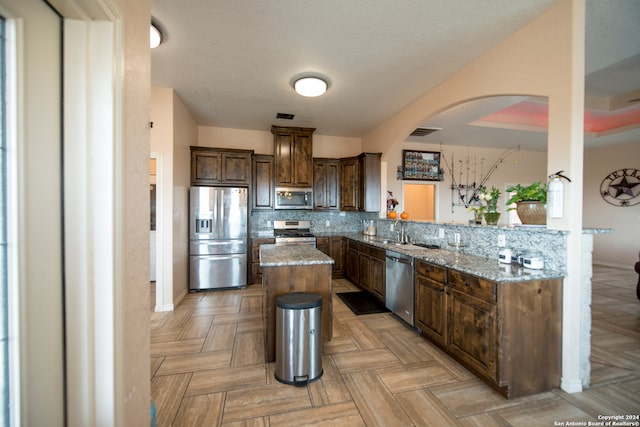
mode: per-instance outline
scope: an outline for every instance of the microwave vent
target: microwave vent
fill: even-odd
[[[276,118],[278,119],[293,120],[295,116],[294,114],[286,113],[277,113]]]

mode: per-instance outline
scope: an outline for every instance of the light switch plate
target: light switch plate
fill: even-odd
[[[506,246],[506,242],[505,235],[503,234],[499,234],[498,237],[498,241],[497,243],[498,247],[502,247]]]

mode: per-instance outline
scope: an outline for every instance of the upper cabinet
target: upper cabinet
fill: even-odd
[[[274,206],[274,189],[273,185],[274,179],[274,156],[270,155],[254,155],[252,161],[252,177],[253,181],[252,190],[252,202],[251,204],[252,210],[273,210]]]
[[[338,210],[339,206],[340,159],[335,159],[317,158],[313,160],[313,186],[314,210]]]
[[[249,186],[251,183],[251,157],[254,150],[225,149],[191,146],[191,184],[197,186],[228,185],[244,185]]]
[[[312,133],[316,130],[312,128],[286,127],[272,126],[271,131],[274,135],[275,175],[275,186],[303,187],[312,187],[313,183],[312,137]]]
[[[363,153],[358,156],[358,211],[379,212],[381,201],[381,153]]]
[[[379,212],[381,200],[380,198],[381,186],[380,182],[381,178],[381,153],[363,153],[356,157],[346,158],[340,159],[340,210],[349,211],[354,211]]]

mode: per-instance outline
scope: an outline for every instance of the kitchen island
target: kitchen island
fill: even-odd
[[[281,246],[268,244],[260,246],[260,265],[262,272],[264,336],[265,342],[265,359],[267,363],[275,361],[275,337],[276,305],[275,301],[278,296],[295,292],[304,292],[322,295],[322,327],[323,341],[329,341],[332,336],[332,286],[331,279],[333,259],[312,246],[306,245],[287,245]]]

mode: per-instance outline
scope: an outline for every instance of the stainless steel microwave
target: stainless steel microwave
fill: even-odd
[[[313,209],[313,192],[312,188],[279,187],[276,187],[275,192],[275,209]]]

